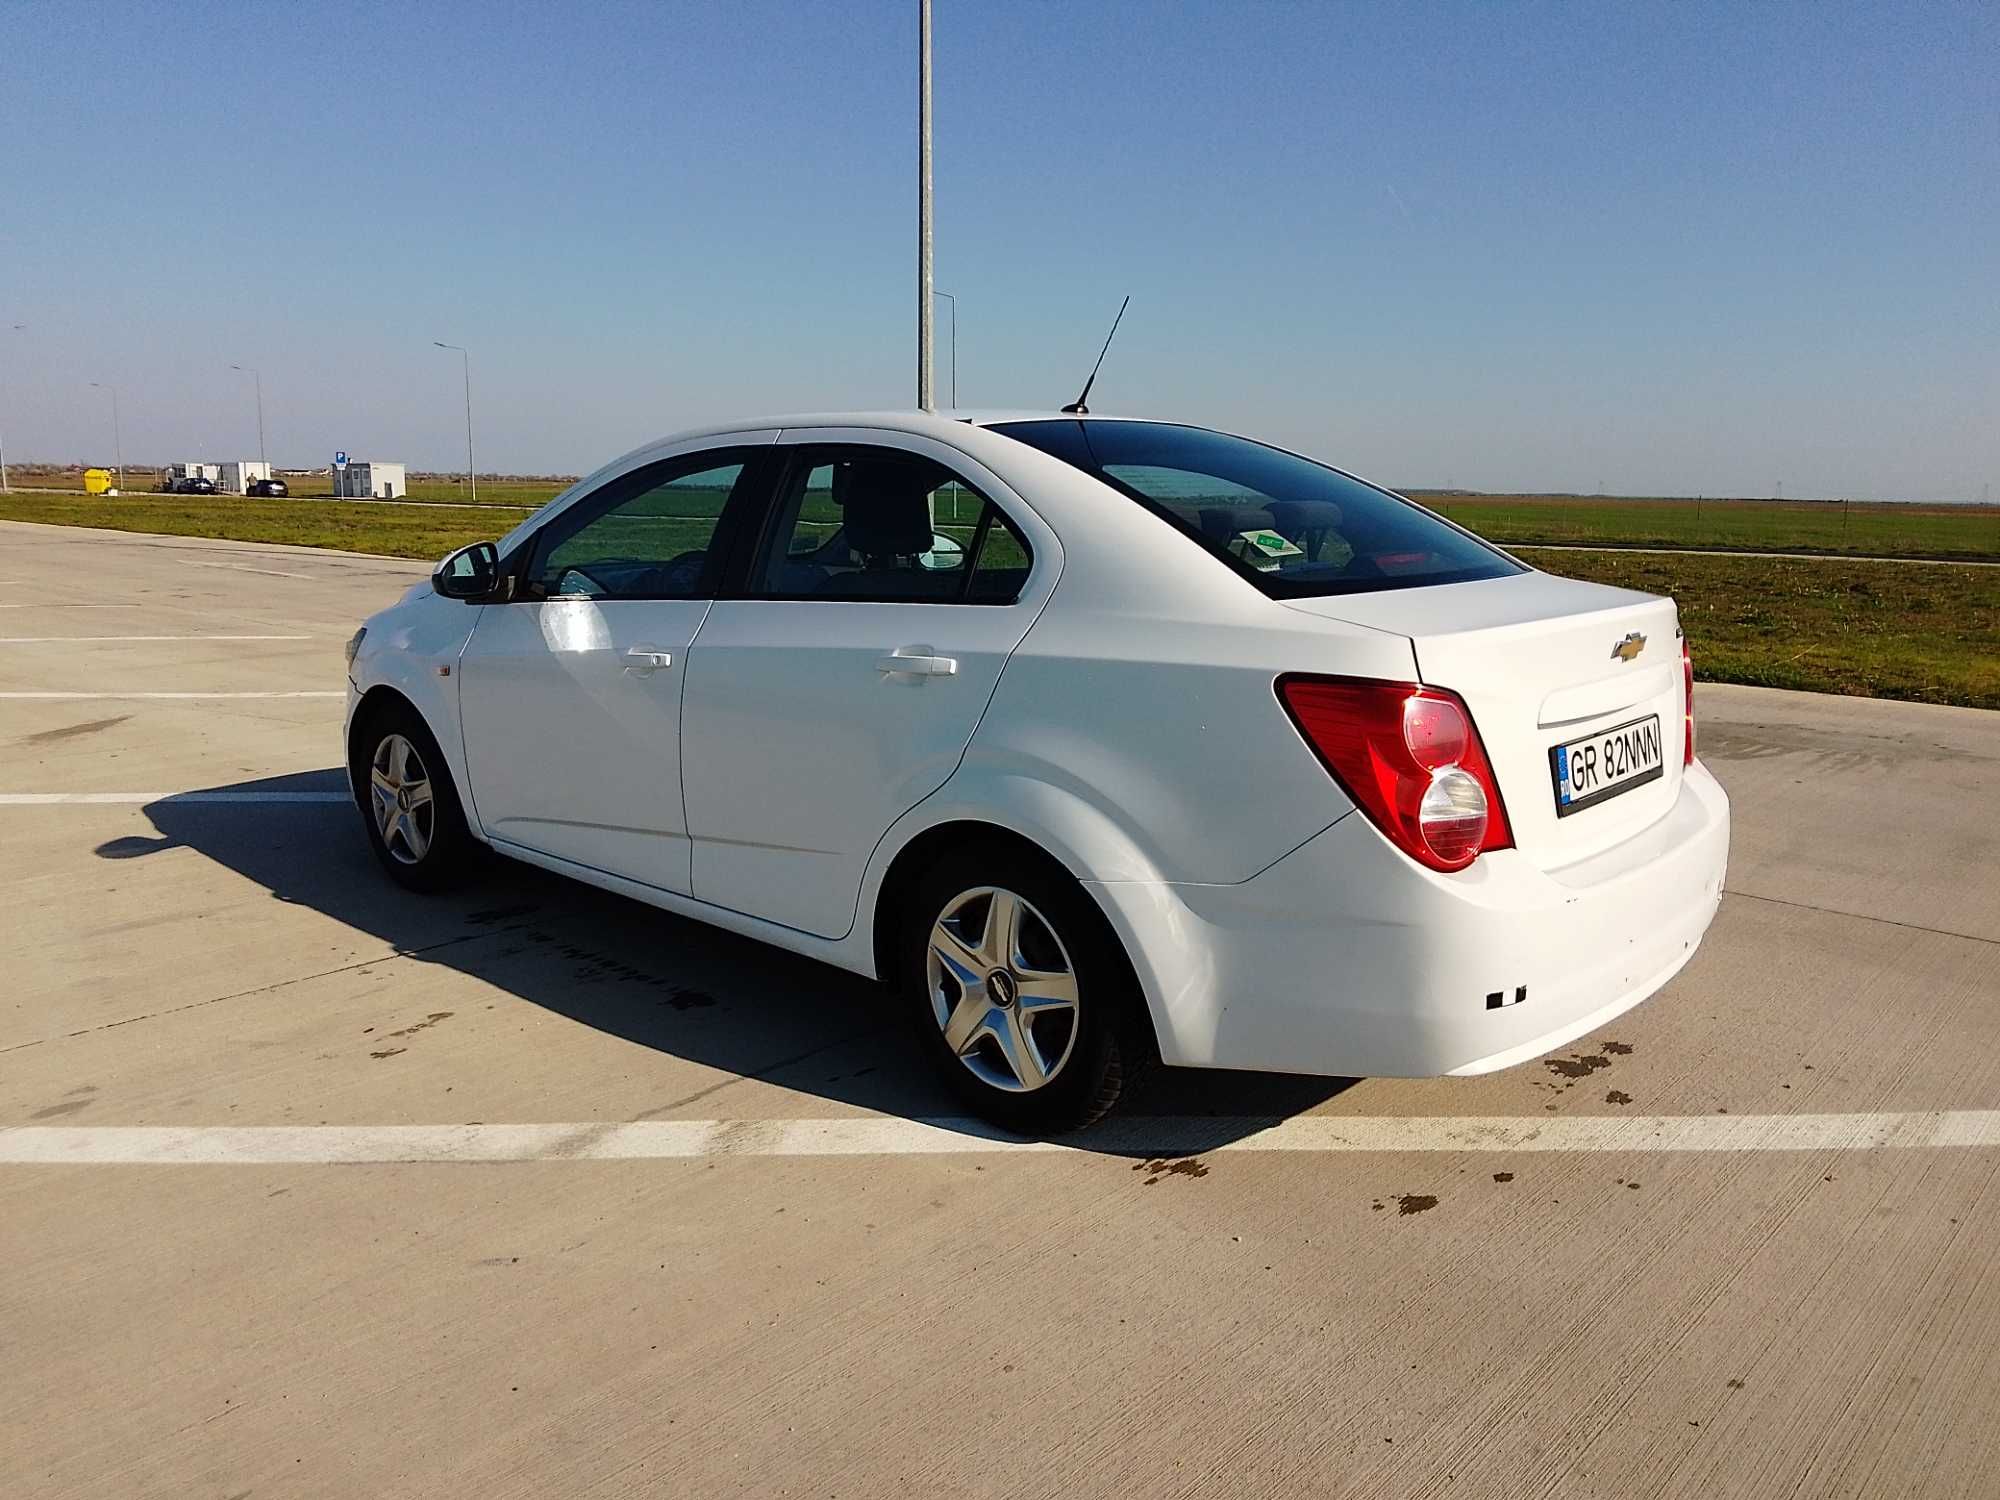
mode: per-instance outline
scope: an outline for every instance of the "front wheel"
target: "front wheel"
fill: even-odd
[[[356,738],[350,777],[371,845],[385,871],[400,884],[413,890],[438,891],[462,881],[472,860],[474,846],[443,754],[419,714],[399,701],[373,712]]]
[[[1141,998],[1114,933],[1077,882],[1060,869],[1007,848],[974,848],[945,857],[917,882],[906,909],[900,947],[901,977],[921,1046],[960,1098],[979,1115],[1014,1133],[1043,1136],[1078,1129],[1100,1118],[1135,1089],[1154,1053]]]

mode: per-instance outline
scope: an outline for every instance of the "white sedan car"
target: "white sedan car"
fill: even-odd
[[[1060,1132],[1100,1117],[1152,1063],[1348,1075],[1476,1074],[1531,1059],[1603,1024],[1659,989],[1690,958],[1718,906],[1728,851],[1729,804],[1695,754],[1691,664],[1672,600],[1544,575],[1409,501],[1295,453],[1196,426],[1072,415],[981,418],[899,413],[788,418],[691,432],[639,449],[573,486],[499,542],[465,548],[354,637],[346,741],[352,786],[377,856],[405,886],[433,890],[459,875],[480,846],[894,984],[941,1072],[983,1116],[1022,1133]]]

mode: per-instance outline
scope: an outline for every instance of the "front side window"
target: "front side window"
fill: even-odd
[[[1209,430],[1163,423],[1062,419],[999,424],[992,428],[1091,473],[1179,529],[1273,598],[1304,597],[1472,581],[1527,571],[1502,553],[1409,502],[1316,462],[1262,444]]]
[[[738,450],[670,459],[613,480],[554,519],[538,537],[528,569],[528,597],[581,597],[603,599],[685,599],[709,597],[716,579],[717,534],[726,507],[753,456]]]
[[[752,579],[752,591],[764,598],[873,600],[879,602],[1012,603],[1024,586],[1032,559],[1026,543],[995,505],[940,463],[901,450],[850,447],[800,449],[777,496],[771,527]]]

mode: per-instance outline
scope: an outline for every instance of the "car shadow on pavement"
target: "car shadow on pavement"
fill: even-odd
[[[157,835],[112,839],[94,852],[109,860],[141,859],[167,849],[188,848],[268,890],[276,901],[310,908],[384,942],[406,959],[458,970],[576,1023],[732,1076],[650,1110],[648,1117],[682,1113],[741,1077],[879,1113],[942,1122],[969,1133],[988,1134],[931,1074],[890,995],[858,976],[497,856],[465,887],[448,895],[416,896],[391,883],[375,863],[339,769],[227,784],[146,805]],[[1218,1147],[1325,1101],[1356,1080],[1164,1068],[1123,1114],[1172,1121],[1176,1154]],[[1156,1131],[1121,1131],[1116,1118],[1065,1143],[1114,1155],[1147,1156]]]

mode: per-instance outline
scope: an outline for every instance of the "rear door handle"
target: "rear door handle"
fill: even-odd
[[[924,654],[922,648],[899,648],[896,652],[877,658],[875,665],[877,670],[885,674],[921,677],[948,676],[957,674],[958,659],[945,656]]]
[[[672,666],[672,657],[670,653],[658,649],[649,643],[640,643],[629,648],[623,652],[621,662],[623,670],[641,675],[650,675],[655,671]]]

